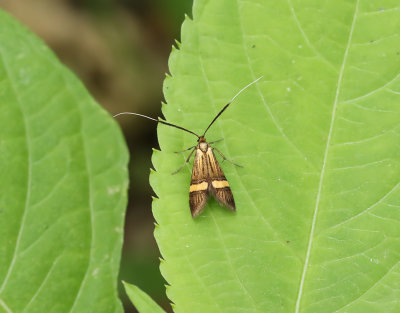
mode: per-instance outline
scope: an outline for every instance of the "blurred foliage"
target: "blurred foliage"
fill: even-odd
[[[58,60],[43,42],[0,8],[0,174],[0,188],[1,192],[0,209],[0,312],[87,312],[88,308],[95,313],[122,313],[123,309],[116,290],[123,240],[124,214],[127,202],[128,172],[127,168],[129,157],[122,133],[113,119],[96,103],[78,78]]]
[[[142,1],[120,0],[116,1],[106,0],[2,0],[0,7],[14,16],[43,39],[55,52],[63,63],[73,70],[81,79],[97,101],[113,114],[123,111],[134,111],[153,116],[161,115],[162,84],[167,67],[168,57],[175,39],[179,39],[180,26],[185,14],[191,15],[192,0],[156,0]],[[151,147],[157,147],[156,125],[148,121],[129,117],[120,117],[119,121],[124,131],[131,154],[130,174],[131,184],[125,229],[125,239],[120,278],[139,286],[165,307],[169,306],[159,269],[159,253],[153,236],[154,222],[151,212],[151,196],[154,195],[148,183],[149,170],[151,166]],[[133,309],[129,303],[127,311]]]

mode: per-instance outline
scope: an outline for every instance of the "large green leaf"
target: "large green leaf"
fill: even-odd
[[[159,127],[160,152],[154,151],[153,161],[156,171],[151,176],[152,185],[158,196],[153,205],[154,215],[159,225],[155,233],[163,258],[161,269],[170,286],[166,292],[175,305],[175,312],[342,312],[400,312],[400,304],[400,11],[397,0],[386,1],[356,0],[341,1],[299,0],[278,1],[270,0],[233,1],[229,0],[199,0],[194,3],[192,20],[186,19],[182,27],[182,44],[171,52],[169,66],[172,77],[165,79],[164,93],[168,104],[162,107],[167,121],[201,132],[229,99],[245,85],[262,75],[263,79],[239,97],[209,131],[207,138],[213,140],[224,138],[217,146],[228,158],[243,165],[244,169],[235,167],[224,161],[222,165],[236,199],[237,213],[233,214],[212,200],[198,219],[191,219],[188,203],[191,166],[174,176],[169,175],[184,162],[184,157],[173,153],[195,144],[194,136],[163,125]]]
[[[117,296],[116,286],[122,242],[124,209],[126,202],[127,172],[127,153],[121,134],[114,120],[96,104],[82,85],[54,56],[42,42],[4,13],[0,13],[0,312],[47,312],[123,312]]]

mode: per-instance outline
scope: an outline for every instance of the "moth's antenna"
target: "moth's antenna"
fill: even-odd
[[[229,101],[215,117],[209,125],[202,136],[203,137],[204,137],[206,133],[211,126],[217,119],[226,109],[235,99],[237,97],[246,89],[260,80],[263,76],[260,77],[254,81],[250,83],[243,88]]]
[[[177,128],[192,134],[199,138],[200,138],[200,136],[193,132],[189,130],[184,128],[177,125],[172,124],[161,120],[158,120],[148,116],[136,113],[130,112],[122,112],[113,116],[114,118],[121,115],[134,115],[139,116],[155,121],[155,122],[163,124]]]

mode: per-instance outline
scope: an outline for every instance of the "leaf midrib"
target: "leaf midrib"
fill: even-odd
[[[310,258],[312,245],[316,222],[318,214],[319,207],[321,195],[322,186],[324,182],[324,179],[332,134],[333,129],[334,125],[337,106],[339,98],[343,75],[352,39],[354,29],[356,22],[359,4],[359,0],[357,0],[355,6],[352,23],[349,33],[346,48],[344,52],[342,63],[338,77],[337,86],[331,116],[331,120],[326,144],[325,149],[323,162],[320,177],[313,216],[310,232],[307,248],[306,257],[304,263],[301,279],[296,302],[295,313],[299,313],[303,291],[305,278],[307,274],[307,271]]]

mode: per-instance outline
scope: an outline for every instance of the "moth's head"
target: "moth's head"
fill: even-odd
[[[206,140],[204,136],[200,136],[202,137],[199,137],[198,142],[199,143],[206,142]]]
[[[206,152],[208,148],[208,143],[207,143],[205,138],[203,137],[205,136],[201,136],[198,140],[198,146],[202,152]]]

